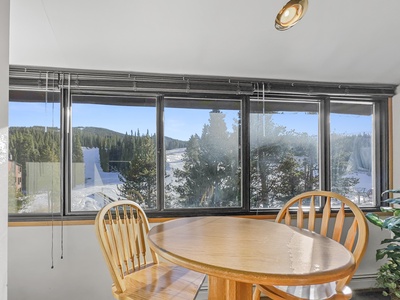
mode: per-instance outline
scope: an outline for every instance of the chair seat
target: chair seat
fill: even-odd
[[[339,299],[350,299],[352,294],[351,289],[346,286],[341,293],[337,293],[336,288],[336,282],[331,282],[329,283],[316,285],[296,286],[268,286],[256,285],[261,291],[272,299],[283,299],[298,300],[302,299],[313,300],[320,300],[324,299],[328,300]]]
[[[119,294],[113,286],[113,294],[116,299],[125,300],[157,300],[180,299],[184,300],[194,299],[198,292],[199,287],[204,281],[205,275],[167,262],[161,262],[158,264],[150,264],[145,268],[125,276],[125,281],[126,291]]]

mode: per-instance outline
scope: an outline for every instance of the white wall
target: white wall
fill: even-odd
[[[9,300],[19,300],[23,299],[38,300],[54,299],[61,300],[110,300],[114,299],[111,293],[111,280],[97,241],[93,225],[85,226],[64,226],[64,258],[61,260],[61,227],[42,226],[36,227],[9,227],[9,283],[8,292]],[[53,247],[54,267],[52,270],[52,237],[54,233]]]
[[[9,53],[9,8],[10,4],[9,0],[1,0],[0,3],[0,83],[0,188],[0,214],[0,299],[3,300],[7,299],[7,231],[8,209],[8,192],[6,187],[8,186],[8,169],[7,165],[8,157],[8,86]]]
[[[51,247],[52,227],[9,227],[9,300],[29,299],[34,300],[52,299],[63,300],[112,300],[111,289],[111,280],[100,250],[95,234],[94,225],[64,226],[64,259],[60,260],[60,227],[54,227],[54,269],[51,269]],[[384,234],[378,228],[370,226],[371,236],[366,255],[355,277],[351,283],[352,289],[373,288],[375,284],[375,275],[378,265],[375,261],[375,252]]]
[[[400,120],[399,116],[400,112],[400,85],[395,92],[398,94],[393,97],[393,153],[393,188],[400,188]]]

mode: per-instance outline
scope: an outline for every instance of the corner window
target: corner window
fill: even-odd
[[[15,91],[10,93],[9,112],[9,150],[8,169],[9,179],[8,192],[9,198],[8,204],[9,214],[47,214],[60,212],[61,195],[60,184],[61,157],[60,142],[60,96],[58,92],[40,91]]]

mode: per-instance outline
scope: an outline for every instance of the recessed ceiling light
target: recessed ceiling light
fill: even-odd
[[[308,7],[308,0],[291,0],[282,8],[276,17],[275,21],[275,25],[276,29],[283,31],[288,29],[295,25],[304,15]]]

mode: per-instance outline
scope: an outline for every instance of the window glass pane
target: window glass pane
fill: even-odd
[[[319,104],[315,102],[292,102],[252,99],[250,106],[250,202],[251,208],[280,208],[286,201],[302,192],[319,188],[318,137],[318,118]]]
[[[240,125],[240,101],[222,100],[208,101],[210,100],[166,99],[164,115],[166,160],[165,173],[165,208],[201,208],[238,207],[242,206],[240,185],[241,187]]]
[[[154,209],[156,205],[156,114],[155,99],[149,98],[82,96],[72,96],[72,142],[71,211],[95,211],[112,201],[118,199],[131,198],[138,202],[144,209]],[[138,192],[142,197],[137,197]]]
[[[371,206],[375,205],[373,194],[375,178],[374,177],[374,151],[373,111],[374,111],[372,103],[331,102],[331,114],[330,118],[331,140],[331,182],[332,190],[349,198],[359,205],[366,206]]]
[[[8,193],[9,197],[9,213],[51,213],[60,212],[60,112],[59,93],[37,91],[11,92],[9,106],[9,159],[8,163],[9,179]]]

